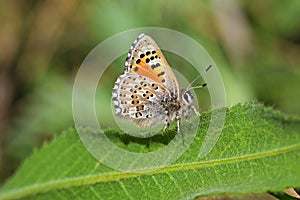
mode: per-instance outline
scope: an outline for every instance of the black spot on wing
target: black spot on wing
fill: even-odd
[[[157,64],[153,64],[152,63],[151,68],[154,69],[160,66],[160,63],[155,63]]]
[[[161,73],[157,74],[158,77],[162,76],[166,73],[163,71]]]

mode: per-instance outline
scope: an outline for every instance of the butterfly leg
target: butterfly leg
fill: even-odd
[[[177,121],[177,133],[179,134],[181,134],[182,139],[182,143],[183,147],[185,144],[184,140],[184,136],[183,132],[180,133],[180,129],[181,131],[180,126],[180,120],[182,119],[178,118]]]
[[[201,115],[193,105],[192,107],[191,107],[193,111],[194,111],[197,116],[201,116]]]
[[[178,119],[177,122],[177,133],[180,133],[180,119]]]
[[[168,128],[170,124],[169,125],[169,120],[167,119],[166,118],[163,130],[164,131]]]

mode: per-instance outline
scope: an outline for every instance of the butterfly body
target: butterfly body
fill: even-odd
[[[199,114],[193,105],[192,106],[193,97],[189,90],[180,89],[176,78],[172,70],[163,55],[161,51],[153,39],[149,36],[141,34],[132,45],[127,56],[125,64],[125,73],[119,77],[115,83],[112,94],[112,98],[114,105],[116,115],[125,119],[129,119],[136,123],[138,126],[147,127],[159,123],[164,123],[166,128],[168,127],[170,121],[177,121],[179,129],[179,122],[182,117],[186,117],[193,110],[198,116]]]

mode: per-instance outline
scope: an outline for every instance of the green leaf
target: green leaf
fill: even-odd
[[[98,162],[84,147],[74,129],[68,130],[28,158],[15,174],[0,190],[0,199],[14,199],[18,198],[29,199],[166,199],[192,198],[197,197],[224,194],[234,194],[263,193],[267,191],[277,192],[289,187],[300,187],[300,179],[299,161],[300,155],[300,118],[286,115],[257,103],[248,103],[246,104],[239,104],[227,110],[226,123],[221,136],[214,148],[206,157],[199,159],[198,154],[208,128],[211,112],[202,113],[199,132],[187,151],[172,165],[156,170],[143,170],[138,173],[130,172],[121,172],[110,168]],[[151,150],[162,146],[169,133],[160,136],[148,143],[137,139],[132,139],[123,134],[109,129],[106,133],[116,144],[124,149],[140,151]]]

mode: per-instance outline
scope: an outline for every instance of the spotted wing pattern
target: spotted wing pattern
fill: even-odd
[[[177,80],[173,72],[155,41],[149,36],[142,33],[133,43],[128,53],[125,64],[125,72],[128,73],[138,74],[147,77],[156,82],[167,88],[171,92],[172,92],[178,96],[179,90]]]
[[[115,109],[117,115],[126,118],[130,118],[140,126],[145,127],[149,126],[157,122],[165,119],[166,115],[162,106],[160,102],[163,97],[165,92],[165,88],[160,86],[161,85],[146,77],[135,74],[129,75],[121,75],[116,82],[113,91],[113,101]]]
[[[169,120],[166,110],[163,103],[166,97],[178,97],[180,92],[176,78],[173,72],[155,41],[149,36],[142,33],[133,43],[128,53],[125,64],[125,73],[118,78],[114,86],[112,95],[116,114],[124,118],[133,120],[135,122],[140,126],[147,127],[158,122],[165,122]]]

